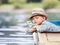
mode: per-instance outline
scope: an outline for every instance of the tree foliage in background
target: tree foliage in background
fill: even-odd
[[[3,0],[3,2],[8,2],[8,6],[11,6],[9,4],[11,4],[12,5],[12,8],[19,9],[19,8],[25,8],[26,7],[27,8],[27,7],[30,8],[30,7],[33,8],[33,7],[43,7],[44,9],[49,9],[49,8],[60,8],[60,0]],[[0,5],[2,0],[0,0]],[[26,3],[30,1],[31,3]],[[38,1],[40,1],[39,3]],[[36,1],[34,2],[34,1]],[[6,7],[8,7],[6,6]],[[6,4],[5,4],[6,5]],[[36,4],[36,5],[35,5]],[[39,4],[40,4],[40,5]]]
[[[37,3],[35,2],[41,2],[43,0],[27,0],[27,3],[33,2]]]
[[[26,0],[9,0],[10,3],[14,5],[15,9],[22,8],[22,7],[26,2]]]
[[[54,8],[54,7],[58,5],[58,0],[43,0],[42,3],[44,9]]]
[[[0,4],[8,4],[9,2],[9,0],[0,0]]]

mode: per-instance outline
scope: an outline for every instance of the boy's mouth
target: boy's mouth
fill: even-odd
[[[35,24],[38,24],[36,21]]]
[[[36,23],[38,22],[33,22]]]

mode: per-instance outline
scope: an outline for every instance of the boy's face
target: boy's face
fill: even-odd
[[[32,18],[32,22],[33,21],[35,25],[40,25],[45,19],[45,17],[41,16],[35,16]]]

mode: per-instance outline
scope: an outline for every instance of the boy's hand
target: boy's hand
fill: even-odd
[[[28,31],[31,33],[35,31],[36,31],[36,26],[34,26]]]

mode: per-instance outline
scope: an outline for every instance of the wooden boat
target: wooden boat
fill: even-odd
[[[34,32],[33,34],[34,40],[36,45],[60,45],[60,32]]]

